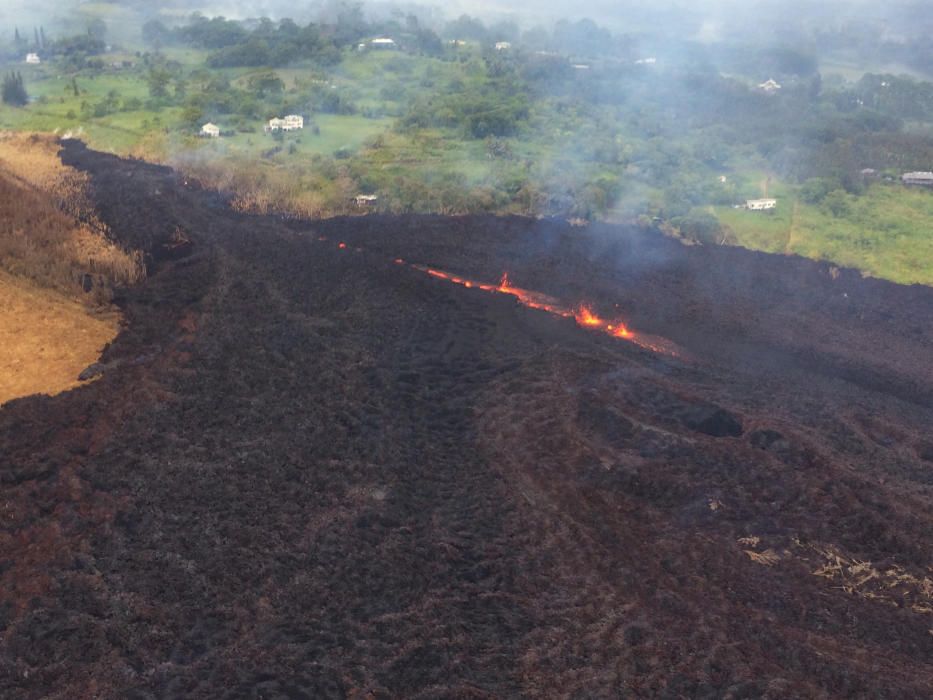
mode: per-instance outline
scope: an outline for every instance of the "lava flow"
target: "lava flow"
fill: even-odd
[[[626,324],[619,320],[607,321],[596,314],[589,306],[582,304],[575,308],[566,307],[557,300],[547,295],[513,286],[505,272],[498,285],[484,283],[460,277],[444,271],[411,263],[412,267],[440,279],[469,288],[475,288],[489,292],[507,294],[514,297],[524,306],[545,311],[552,314],[566,318],[573,318],[580,327],[601,331],[616,338],[624,339],[651,351],[676,356],[680,354],[669,340],[636,333],[628,328]]]
[[[601,331],[616,338],[624,339],[651,351],[676,356],[681,354],[674,344],[666,339],[633,332],[620,319],[609,322],[600,317],[585,303],[573,308],[562,305],[558,300],[544,294],[513,286],[510,281],[507,273],[503,273],[498,285],[485,283],[460,277],[444,271],[413,263],[407,263],[403,258],[394,258],[394,264],[406,265],[437,278],[469,288],[475,288],[488,292],[506,294],[514,297],[525,307],[541,310],[565,318],[573,318],[580,327]],[[348,246],[346,242],[338,242],[337,249],[346,250]],[[320,236],[317,241],[327,241],[326,237]],[[356,247],[355,252],[362,252],[362,248]]]
[[[629,339],[634,339],[634,333],[621,321],[608,322],[598,316],[587,305],[580,305],[574,314],[574,317],[578,324],[584,327],[592,328],[602,330],[615,337]]]

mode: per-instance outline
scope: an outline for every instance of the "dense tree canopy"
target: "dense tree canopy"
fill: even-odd
[[[28,103],[28,95],[24,85],[23,79],[21,73],[11,73],[4,77],[2,84],[2,103],[14,106],[22,106]]]

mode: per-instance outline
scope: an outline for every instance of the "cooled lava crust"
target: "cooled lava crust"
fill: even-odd
[[[119,296],[127,325],[93,372],[100,379],[66,395],[20,399],[0,408],[0,696],[7,698],[842,698],[923,698],[933,687],[933,288],[896,286],[822,263],[725,247],[687,247],[656,232],[601,225],[584,228],[522,218],[361,217],[310,223],[242,215],[169,169],[101,154],[68,140],[62,160],[91,174],[99,214],[122,244],[147,251],[149,279]],[[507,271],[513,284],[622,318],[638,332],[666,339],[680,349],[676,357],[580,327],[574,320],[520,305],[514,297],[458,286],[395,259],[494,283]]]

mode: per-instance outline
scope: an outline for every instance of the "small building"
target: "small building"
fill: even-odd
[[[933,172],[910,172],[902,175],[902,183],[905,185],[916,186],[933,187]]]
[[[654,65],[657,63],[657,59],[654,57],[646,57],[648,58],[637,59],[635,62],[636,65]]]
[[[28,53],[25,59],[25,63],[35,65],[41,64],[41,59],[37,53]]]
[[[747,210],[756,211],[771,210],[775,208],[778,200],[771,198],[747,200],[745,206]]]
[[[374,205],[378,200],[378,196],[374,195],[357,195],[354,199],[355,204],[360,207],[366,207]]]
[[[370,48],[385,50],[393,50],[398,48],[397,42],[390,38],[374,38],[369,43]]]
[[[502,41],[495,44],[495,51],[507,51],[512,48],[512,44],[506,41]]]
[[[208,138],[218,138],[220,135],[220,128],[216,125],[212,123],[207,123],[201,127],[200,136]]]
[[[283,120],[284,123],[282,129],[285,131],[289,131],[300,130],[304,128],[304,118],[300,115],[286,115]]]
[[[585,71],[590,70],[591,66],[588,64],[575,63],[577,64],[571,64],[572,68],[579,71]]]
[[[465,40],[457,39],[452,39],[448,41],[448,45],[458,48],[464,47],[468,44]]]
[[[782,86],[773,79],[769,78],[768,80],[758,85],[758,89],[768,94],[773,94],[780,90]]]
[[[273,133],[279,131],[284,131],[288,132],[304,129],[304,118],[300,115],[288,115],[283,118],[273,118],[269,120],[268,124],[264,126],[265,133]]]

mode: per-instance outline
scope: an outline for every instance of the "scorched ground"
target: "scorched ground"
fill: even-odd
[[[599,226],[583,230],[552,222],[497,218],[370,217],[307,223],[241,215],[167,169],[99,154],[66,141],[62,159],[92,174],[98,211],[123,245],[147,251],[152,275],[119,299],[128,324],[100,361],[100,379],[64,396],[20,399],[1,408],[0,695],[6,698],[642,697],[693,698],[930,697],[933,690],[933,289],[892,285],[824,264],[724,247],[685,247],[654,232]]]

